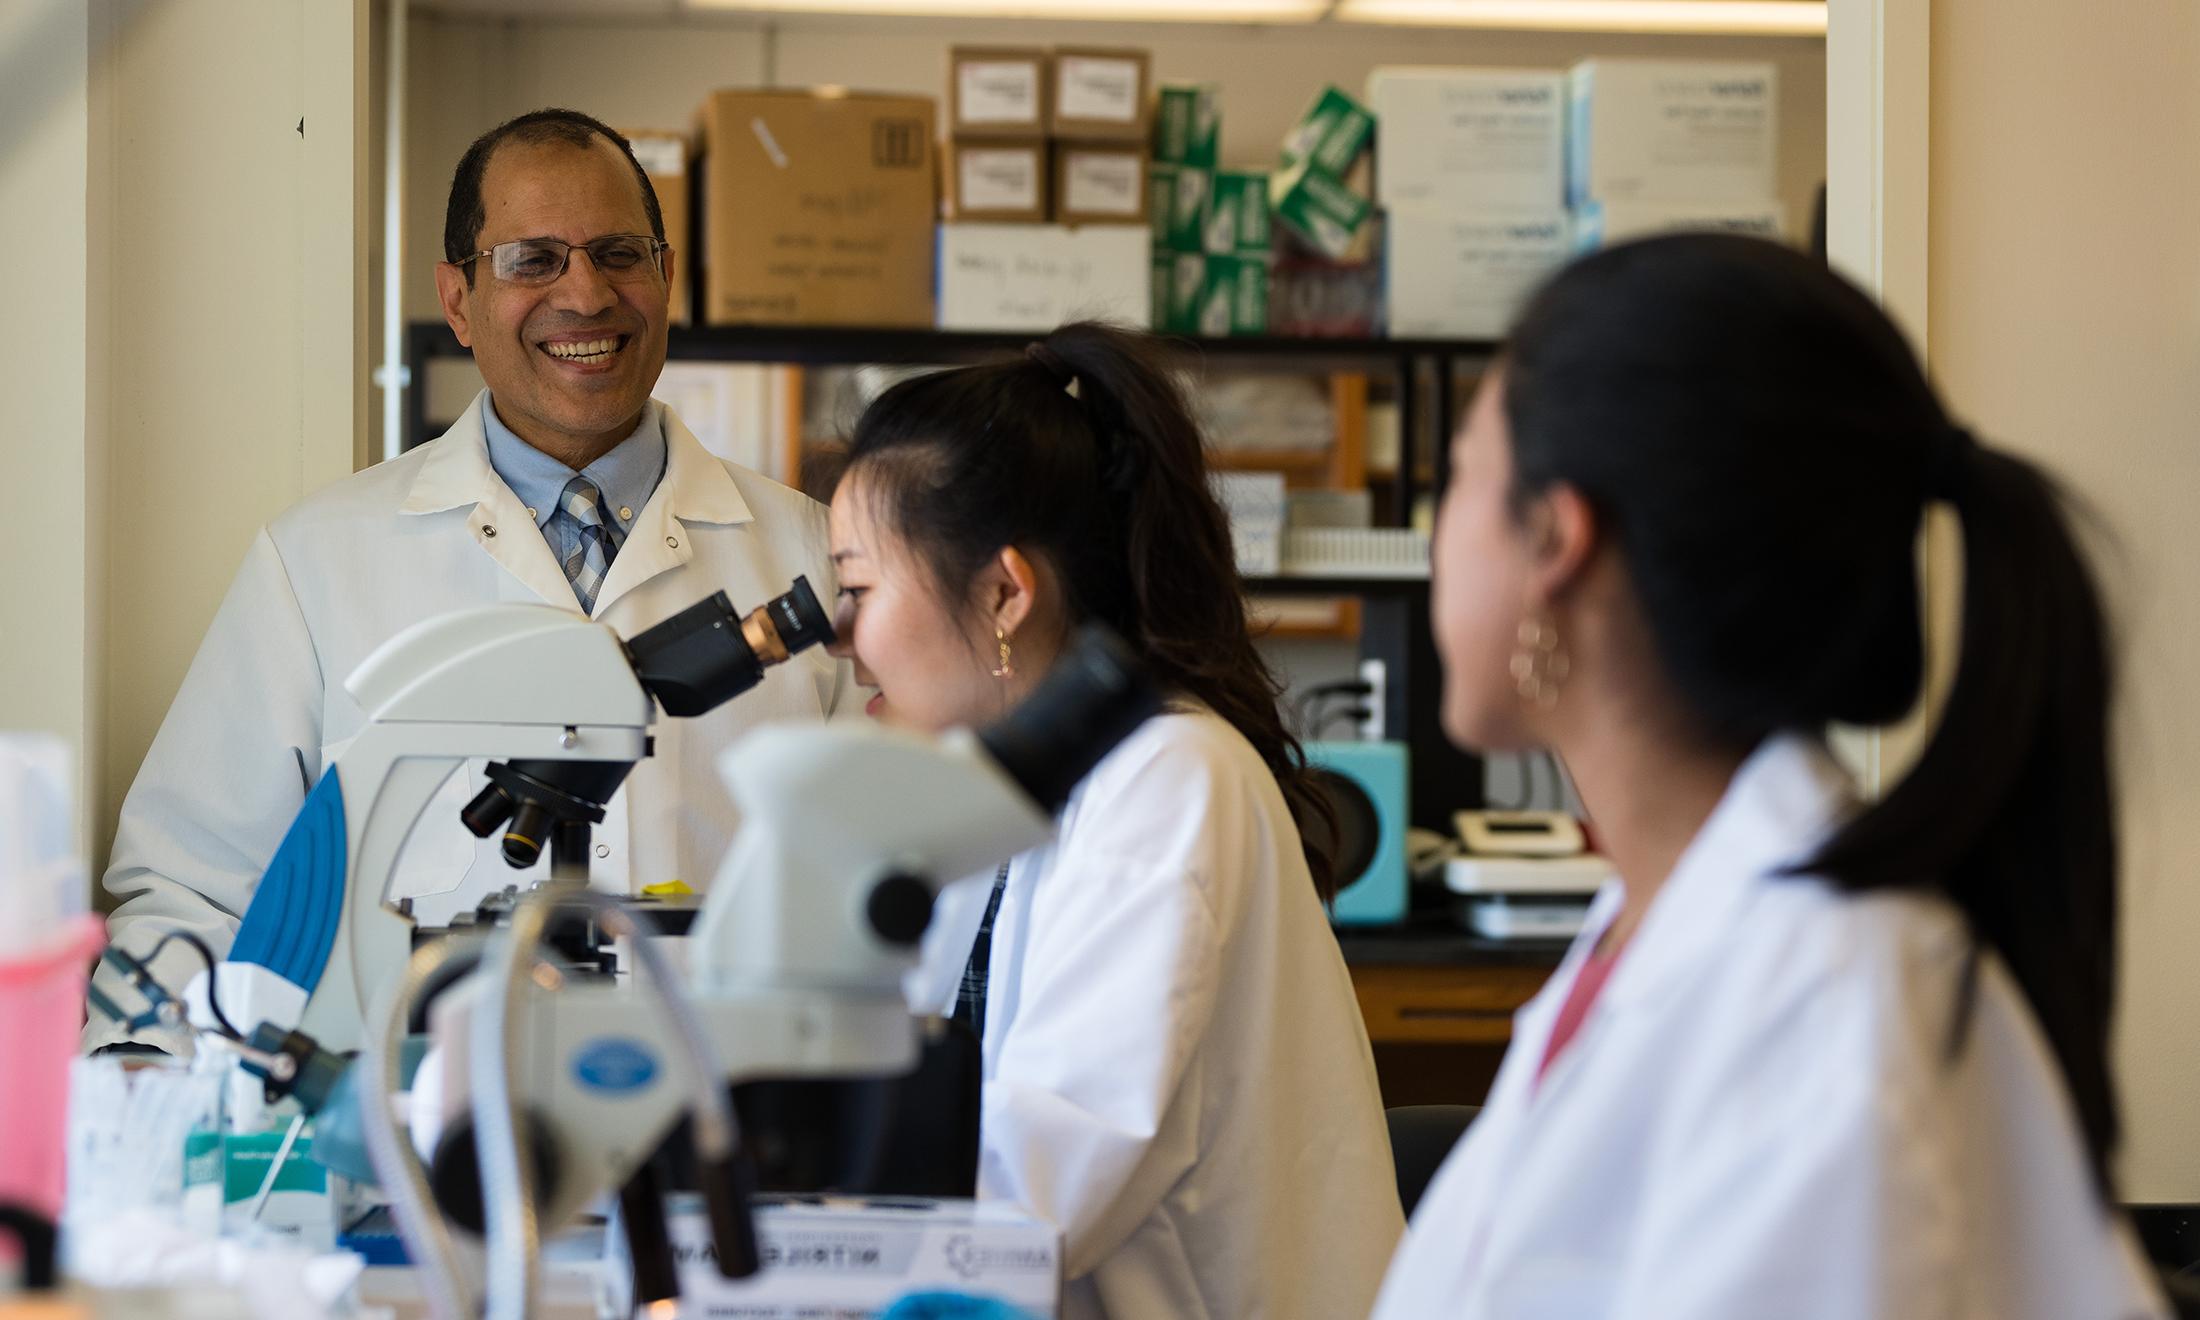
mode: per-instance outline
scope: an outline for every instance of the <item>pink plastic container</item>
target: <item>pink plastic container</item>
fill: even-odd
[[[91,961],[104,943],[103,922],[89,913],[71,918],[30,956],[0,962],[0,1203],[22,1207],[57,1223],[65,1196],[65,1153],[70,1071],[84,1020],[85,991]],[[0,1238],[0,1257],[15,1258],[15,1243]]]

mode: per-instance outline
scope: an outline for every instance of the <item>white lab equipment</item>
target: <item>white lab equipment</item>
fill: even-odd
[[[446,1127],[472,1137],[438,1150],[478,1148],[482,1182],[471,1191],[487,1214],[489,1286],[473,1290],[443,1217],[429,1207],[429,1177],[382,1097],[395,1073],[395,1048],[416,992],[449,956],[447,944],[425,948],[376,1008],[365,1111],[377,1172],[396,1195],[414,1258],[440,1275],[443,1305],[462,1310],[484,1293],[494,1315],[523,1315],[535,1288],[537,1241],[600,1191],[626,1183],[684,1109],[694,1115],[701,1175],[721,1270],[744,1274],[756,1268],[756,1245],[746,1203],[754,1181],[735,1142],[725,1083],[770,1078],[877,1076],[914,1066],[922,1027],[903,999],[938,889],[1045,840],[1054,813],[1093,765],[1159,707],[1159,698],[1115,639],[1088,631],[1017,711],[985,731],[930,738],[871,725],[764,729],[738,743],[721,762],[746,824],[710,892],[689,942],[689,989],[667,974],[650,939],[633,940],[663,1014],[647,1015],[629,987],[563,981],[554,964],[545,971],[536,946],[554,903],[584,904],[613,930],[636,926],[628,910],[586,890],[544,894],[522,905],[484,958],[484,974],[452,991],[472,1007],[438,1014],[454,1035],[439,1044],[471,1066],[445,1069]],[[621,1206],[635,1255],[668,1250],[661,1198],[624,1195]],[[446,1211],[453,1183],[439,1166],[436,1187]]]

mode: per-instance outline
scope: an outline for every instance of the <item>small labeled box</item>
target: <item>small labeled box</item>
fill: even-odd
[[[1264,257],[1231,255],[1204,257],[1205,276],[1193,327],[1202,336],[1213,338],[1265,334],[1269,323],[1268,309],[1270,272]]]
[[[1045,143],[1034,141],[988,141],[966,139],[950,142],[946,149],[949,208],[953,219],[973,221],[1043,223],[1047,218],[1049,206],[1049,176]]]
[[[1047,96],[1053,60],[1046,50],[1027,48],[957,46],[950,51],[949,103],[949,131],[954,138],[1043,140],[1046,134]]]
[[[1155,161],[1173,165],[1189,165],[1211,170],[1219,164],[1219,90],[1212,84],[1169,83],[1161,86],[1156,101],[1153,145]]]
[[[1268,176],[1265,172],[1219,171],[1214,176],[1212,197],[1204,230],[1203,250],[1212,255],[1267,254],[1272,246]]]
[[[1199,252],[1204,250],[1204,240],[1211,199],[1212,172],[1192,166],[1156,165],[1151,168],[1149,211],[1156,245],[1173,252]]]
[[[1346,177],[1373,140],[1376,120],[1371,110],[1338,88],[1326,86],[1284,139],[1281,160],[1286,169],[1307,162],[1338,180]]]
[[[1372,212],[1372,202],[1309,158],[1270,177],[1269,193],[1274,219],[1328,258],[1341,260],[1350,254],[1357,238]]]
[[[1049,98],[1048,133],[1060,140],[1115,143],[1145,147],[1151,136],[1150,53],[1141,49],[1099,48],[1060,48],[1055,51]]]
[[[1156,273],[1156,291],[1161,300],[1153,309],[1154,323],[1158,329],[1173,333],[1194,333],[1198,328],[1199,314],[1208,285],[1207,257],[1199,253],[1163,252],[1155,255],[1156,266],[1166,267]]]
[[[1763,62],[1681,62],[1599,59],[1577,64],[1569,74],[1570,133],[1567,148],[1567,202],[1576,207],[1590,201],[1662,200],[1759,202],[1777,193],[1778,68]]]
[[[1067,225],[1104,224],[1144,224],[1149,222],[1147,159],[1142,147],[1063,143],[1055,146],[1055,222]]]

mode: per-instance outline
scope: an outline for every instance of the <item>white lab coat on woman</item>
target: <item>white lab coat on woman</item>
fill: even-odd
[[[443,437],[319,491],[277,517],[257,535],[124,802],[105,887],[126,900],[110,919],[111,939],[140,953],[168,929],[188,929],[225,951],[263,871],[310,786],[360,730],[367,716],[344,689],[345,679],[374,649],[411,624],[449,612],[501,602],[546,603],[578,612],[578,600],[534,519],[490,465],[482,421],[483,393]],[[710,454],[670,410],[652,401],[666,437],[666,470],[610,566],[592,616],[628,637],[722,588],[742,610],[760,604],[805,574],[823,601],[834,592],[824,508],[798,493]],[[697,720],[661,720],[654,728],[655,754],[636,768],[595,832],[592,884],[616,892],[674,879],[705,889],[738,822],[712,759],[741,732],[767,720],[821,719],[836,708],[849,671],[817,648],[770,672],[759,687]],[[442,906],[472,907],[472,897],[535,877],[504,866],[495,840],[477,841],[457,822],[472,776],[457,774],[425,812],[400,866],[392,896],[454,891]],[[172,943],[160,961],[163,980],[179,989],[199,967],[188,950]],[[85,1038],[94,1047],[122,1037],[95,1022]]]
[[[1580,1028],[1539,1086],[1535,1074],[1578,965],[1618,906],[1617,890],[1606,892],[1567,962],[1516,1019],[1513,1043],[1485,1108],[1421,1201],[1375,1312],[1379,1320],[1902,1320],[2121,1320],[2165,1314],[2126,1228],[2097,1199],[2066,1090],[2022,994],[1999,959],[1985,958],[1966,1047],[1951,1063],[1946,1054],[1968,940],[1960,917],[1945,901],[1913,895],[1844,896],[1818,881],[1784,877],[1851,807],[1848,781],[1813,740],[1773,738],[1748,761],[1659,894]]]
[[[1014,860],[993,931],[985,1025],[979,1195],[1012,1201],[1061,1227],[1065,1242],[1063,1320],[1327,1320],[1366,1313],[1403,1226],[1372,1056],[1347,970],[1307,872],[1299,837],[1274,778],[1242,736],[1218,716],[1203,711],[1157,715],[1107,757],[1070,800],[1053,843]],[[970,947],[967,923],[942,937]]]

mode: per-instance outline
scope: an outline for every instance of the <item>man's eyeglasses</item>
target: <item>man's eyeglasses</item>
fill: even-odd
[[[504,242],[454,263],[463,267],[488,256],[491,270],[497,280],[521,286],[541,286],[554,283],[565,274],[574,246],[584,249],[596,270],[609,282],[630,283],[646,281],[662,274],[660,255],[670,245],[649,235],[621,234],[601,236],[577,246],[553,238],[530,238]]]

